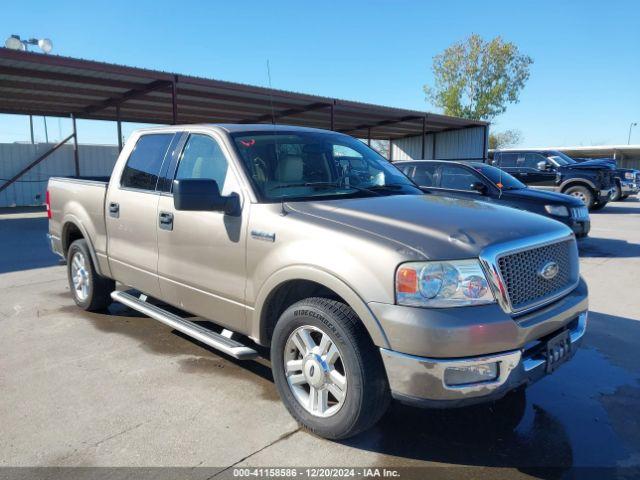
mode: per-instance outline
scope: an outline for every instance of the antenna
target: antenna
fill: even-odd
[[[274,106],[273,101],[272,83],[271,76],[270,63],[268,58],[266,63],[267,69],[268,80],[269,90],[269,96],[271,109],[273,130],[274,138],[274,147],[276,159],[276,163],[279,163],[279,153],[277,140],[277,136],[276,119]],[[285,204],[284,195],[281,195],[281,216],[286,216],[288,213],[285,208]]]

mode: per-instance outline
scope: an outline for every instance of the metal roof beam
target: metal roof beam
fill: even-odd
[[[390,125],[414,120],[418,120],[424,117],[420,116],[417,116],[414,115],[410,116],[406,116],[399,119],[394,119],[384,120],[370,124],[362,124],[346,130],[341,130],[342,133],[346,133],[354,131]]]
[[[165,80],[156,80],[142,87],[132,89],[124,93],[124,94],[112,97],[94,105],[91,105],[83,109],[83,113],[92,113],[111,107],[119,106],[124,102],[131,99],[134,99],[154,91],[170,87],[172,83]]]

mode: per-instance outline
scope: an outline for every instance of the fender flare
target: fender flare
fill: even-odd
[[[569,186],[574,183],[578,184],[582,183],[588,185],[595,193],[599,192],[599,190],[592,181],[582,178],[573,178],[566,180],[560,184],[559,189],[561,191],[562,191]]]
[[[265,321],[263,308],[273,292],[285,282],[297,280],[308,280],[319,284],[335,292],[354,310],[363,323],[375,345],[385,348],[390,348],[388,340],[380,323],[363,299],[344,281],[330,273],[318,267],[307,265],[292,265],[277,271],[267,278],[260,288],[255,301],[252,320],[252,336],[258,339],[260,344],[267,345],[265,330]]]
[[[92,241],[81,221],[72,214],[67,214],[63,219],[62,223],[61,238],[61,242],[63,250],[65,253],[65,260],[66,258],[66,253],[69,247],[66,243],[66,233],[69,225],[72,225],[79,229],[83,237],[87,244],[96,273],[101,276],[104,276],[99,264]]]

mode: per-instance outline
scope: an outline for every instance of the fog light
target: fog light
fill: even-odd
[[[455,367],[448,367],[445,371],[445,384],[449,386],[457,386],[492,381],[498,378],[498,363],[496,362],[486,364]]]

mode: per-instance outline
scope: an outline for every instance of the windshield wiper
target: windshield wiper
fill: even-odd
[[[272,187],[270,190],[274,190],[292,188],[298,187],[325,188],[341,188],[354,189],[352,190],[367,192],[378,196],[381,194],[367,188],[359,187],[351,185],[342,185],[336,182],[298,182],[300,183],[283,184]]]

